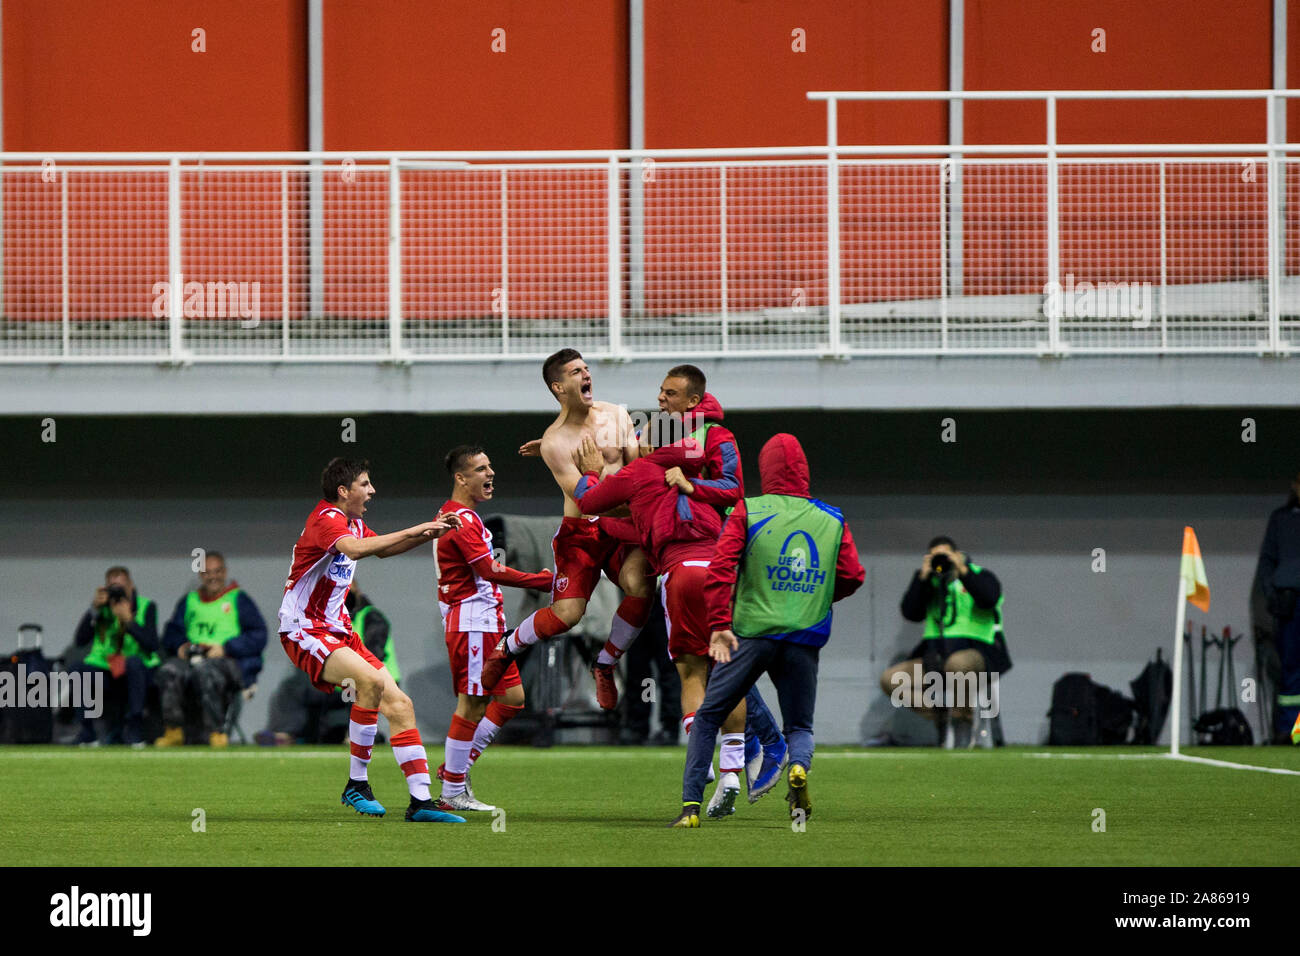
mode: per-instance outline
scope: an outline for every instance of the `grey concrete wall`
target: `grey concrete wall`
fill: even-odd
[[[946,532],[1004,582],[1006,633],[1015,667],[1002,683],[1003,723],[1011,742],[1036,743],[1045,740],[1051,683],[1067,670],[1087,670],[1096,680],[1124,691],[1159,646],[1172,656],[1176,582],[1182,526],[1196,526],[1214,598],[1210,615],[1188,608],[1191,622],[1245,630],[1255,558],[1269,511],[1282,502],[1277,494],[1079,494],[826,495],[845,510],[869,576],[860,593],[836,607],[835,636],[823,655],[818,707],[818,739],[827,743],[856,743],[888,727],[908,732],[877,686],[878,672],[919,639],[919,628],[900,619],[897,603],[929,537]],[[109,563],[126,563],[142,591],[158,600],[163,618],[192,582],[190,550],[201,547],[223,550],[232,576],[253,596],[272,629],[292,546],[312,501],[305,497],[260,497],[256,481],[234,474],[231,497],[158,498],[10,497],[0,511],[0,534],[8,545],[0,556],[0,651],[12,648],[20,622],[42,622],[52,654],[70,642],[72,629]],[[398,650],[426,735],[441,740],[451,699],[434,594],[432,556],[423,549],[392,559],[364,561],[358,578],[394,622]],[[383,531],[422,521],[433,500],[396,496],[377,499],[369,517]],[[272,637],[258,697],[247,707],[242,723],[250,732],[264,725],[269,692],[291,666]],[[550,497],[502,497],[492,511],[547,514],[556,504]],[[1237,678],[1253,675],[1249,638],[1237,651]],[[1106,573],[1091,571],[1094,548],[1106,550]]]

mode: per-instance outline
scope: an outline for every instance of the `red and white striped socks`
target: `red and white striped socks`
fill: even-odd
[[[616,662],[637,638],[648,621],[652,607],[652,598],[629,597],[622,600],[611,622],[610,637],[598,655],[597,665],[610,665]]]
[[[412,798],[416,800],[430,800],[430,776],[426,753],[417,728],[412,728],[393,735],[390,742],[397,762],[403,771]]]
[[[354,703],[351,709],[349,727],[350,759],[349,779],[363,781],[368,779],[368,767],[377,731],[377,720],[380,711],[376,708],[366,708]]]
[[[507,640],[507,648],[513,654],[517,654],[524,648],[551,638],[568,630],[569,626],[555,614],[550,606],[539,609],[528,617],[512,632]]]
[[[443,776],[441,793],[445,797],[452,797],[464,791],[466,775],[470,765],[470,756],[477,728],[476,724],[453,713],[445,744]]]
[[[468,767],[472,767],[481,754],[493,741],[500,728],[516,716],[524,709],[522,705],[507,705],[494,700],[488,703],[485,716],[477,723],[468,760]]]

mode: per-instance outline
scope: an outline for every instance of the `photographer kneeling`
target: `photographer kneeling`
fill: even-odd
[[[924,622],[923,640],[908,654],[908,659],[885,670],[880,679],[884,693],[893,697],[902,685],[904,703],[937,723],[944,747],[970,747],[979,701],[954,701],[965,706],[928,706],[915,675],[942,671],[945,686],[975,688],[979,674],[986,671],[995,675],[1006,670],[1009,663],[1001,636],[1001,584],[991,571],[969,562],[950,537],[938,536],[931,541],[918,573],[912,578],[899,608],[908,621]]]

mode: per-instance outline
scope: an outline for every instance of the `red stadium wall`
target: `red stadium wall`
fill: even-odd
[[[4,0],[4,148],[13,151],[140,150],[296,150],[306,146],[305,7],[294,0],[194,0],[160,3],[155,0],[116,0],[112,3]],[[92,172],[67,173],[70,243],[70,317],[80,319],[149,315],[154,300],[153,283],[166,278],[166,171],[105,179]],[[253,177],[244,184],[255,201],[237,209],[221,201],[222,181],[215,175],[185,188],[187,278],[203,282],[236,279],[262,282],[263,296],[280,296],[278,177]],[[57,178],[9,175],[4,178],[4,247],[5,315],[11,319],[59,315],[62,292],[59,274],[62,182]],[[234,230],[250,216],[256,222],[253,242]],[[193,50],[195,28],[204,29],[203,52]]]
[[[3,0],[4,146],[8,151],[302,149],[306,143],[306,5],[300,0],[115,0]],[[628,20],[624,0],[557,5],[517,0],[329,0],[325,5],[325,146],[333,150],[605,148],[628,144]],[[819,144],[825,139],[825,107],[804,98],[809,89],[943,89],[948,73],[947,0],[811,1],[794,8],[780,0],[645,0],[646,142],[651,148]],[[1099,0],[1084,9],[1047,0],[966,0],[965,88],[1268,87],[1271,77],[1270,1]],[[407,174],[405,199],[422,213],[405,222],[406,313],[432,319],[489,315],[500,276],[500,189],[495,172]],[[803,289],[807,305],[825,304],[824,175],[816,167],[795,165],[776,172],[728,170],[728,306],[737,310],[789,305],[792,289]],[[72,316],[78,319],[145,314],[166,268],[165,172],[103,182],[84,172],[68,178]],[[574,173],[549,192],[517,180],[508,188],[511,313],[520,316],[599,315],[604,305],[603,174]],[[920,164],[888,180],[869,167],[843,169],[843,288],[850,302],[937,295],[939,267],[934,167]],[[1261,275],[1264,175],[1249,183],[1223,165],[1171,168],[1166,181],[1173,281],[1212,281]],[[717,175],[664,166],[645,189],[647,308],[653,312],[714,310],[721,296]],[[1063,173],[1063,270],[1081,278],[1153,280],[1159,276],[1155,175],[1094,171]],[[255,198],[231,221],[233,175],[187,178],[184,194],[187,279],[261,281],[263,302],[281,298],[279,174],[246,173],[241,188]],[[965,172],[964,289],[973,293],[1039,292],[1046,253],[1041,165],[1016,175],[977,168]],[[381,317],[386,311],[385,175],[359,171],[355,182],[326,181],[326,313]],[[1242,103],[1061,103],[1059,133],[1062,141],[1259,141],[1264,135],[1262,107]],[[4,177],[4,313],[11,319],[59,313],[60,194],[37,176]],[[839,137],[846,143],[945,143],[947,109],[937,104],[842,104]],[[964,130],[970,143],[1041,141],[1044,127],[1041,104],[968,104]],[[293,313],[303,314],[306,198],[296,183],[291,202]],[[1300,17],[1290,17],[1290,74],[1300,82]],[[1300,228],[1289,226],[1288,265],[1300,270]],[[1212,210],[1197,199],[1216,176],[1224,179]],[[191,51],[191,30],[205,29],[206,52]],[[1300,203],[1300,176],[1288,177],[1291,206]],[[1292,139],[1300,132],[1300,105],[1289,108]],[[1105,30],[1106,52],[1093,52],[1097,28]],[[557,262],[553,246],[562,238],[569,252]],[[1111,275],[1118,249],[1127,274]],[[146,225],[131,214],[149,208]]]

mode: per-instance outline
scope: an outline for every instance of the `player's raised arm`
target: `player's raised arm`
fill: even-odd
[[[368,556],[388,557],[407,552],[422,543],[440,537],[444,532],[460,527],[460,519],[453,515],[440,515],[438,519],[395,532],[361,538],[346,534],[334,543],[334,548],[354,561]]]

